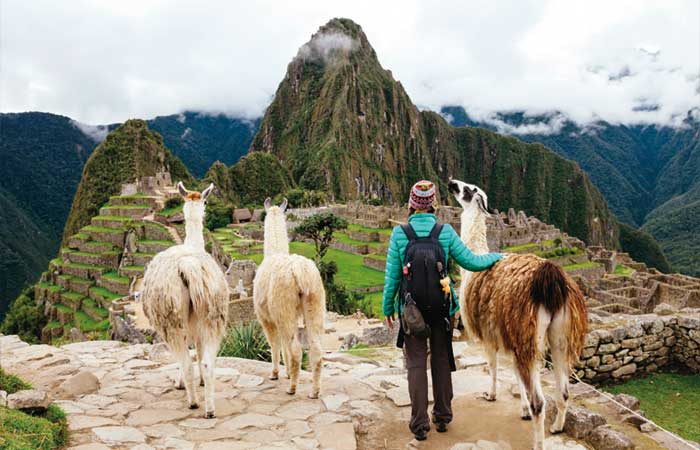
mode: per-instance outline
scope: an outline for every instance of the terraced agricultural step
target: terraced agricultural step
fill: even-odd
[[[96,302],[99,306],[108,309],[112,302],[112,301],[124,297],[121,295],[113,292],[103,287],[99,286],[93,286],[89,291],[89,297]]]
[[[130,279],[134,277],[138,277],[143,276],[145,270],[145,266],[123,266],[118,270],[119,276],[126,277]]]
[[[61,304],[57,304],[52,306],[53,311],[55,311],[55,316],[57,321],[63,325],[72,322],[75,311],[69,307],[65,305]]]
[[[100,266],[89,265],[77,263],[65,263],[60,266],[60,271],[64,274],[68,274],[76,277],[88,279],[94,279],[98,278],[101,274],[112,270],[111,268]]]
[[[165,226],[159,223],[150,221],[144,221],[144,238],[147,240],[160,240],[169,241],[173,240],[170,230]]]
[[[105,206],[100,209],[100,216],[114,216],[127,217],[133,219],[140,219],[152,213],[154,209],[147,205],[125,205],[123,206]]]
[[[110,197],[109,204],[108,206],[123,206],[146,205],[151,208],[156,209],[159,205],[159,198],[154,196],[147,196],[138,194],[136,195],[118,196],[114,196]]]
[[[63,290],[61,286],[57,285],[47,282],[40,282],[35,285],[34,290],[35,300],[43,300],[50,304],[60,303],[60,295]]]
[[[89,298],[88,298],[83,301],[82,310],[84,312],[94,321],[99,322],[109,317],[109,312],[108,310],[97,305],[95,301]]]
[[[110,273],[103,274],[98,281],[98,285],[107,289],[117,294],[125,296],[129,294],[130,281],[129,278],[119,276],[116,272],[108,272]]]
[[[143,253],[137,252],[132,255],[132,260],[134,265],[142,266],[146,266],[151,260],[155,255],[151,253]]]
[[[143,253],[150,253],[155,254],[160,252],[174,245],[174,242],[167,240],[138,240],[137,243],[137,251]]]
[[[75,324],[79,329],[85,333],[100,332],[108,330],[110,325],[109,320],[105,319],[101,321],[96,321],[91,318],[85,311],[81,310],[74,313],[74,320]]]
[[[113,216],[102,216],[92,216],[91,223],[92,225],[100,227],[105,227],[118,229],[123,227],[127,224],[133,220],[129,217]]]
[[[116,250],[116,247],[112,243],[106,242],[91,241],[87,241],[80,244],[77,249],[78,251],[92,253],[101,253],[106,252],[112,250]]]
[[[90,240],[90,235],[86,233],[81,232],[73,235],[69,237],[68,242],[68,247],[71,248],[79,248],[80,244],[82,243]]]
[[[56,277],[56,281],[59,286],[65,290],[70,291],[76,292],[84,296],[88,295],[88,291],[91,286],[95,284],[94,280],[81,278],[66,274],[61,274]]]
[[[61,304],[65,305],[76,311],[80,309],[82,305],[82,301],[84,296],[78,293],[69,291],[65,291],[60,294]]]
[[[64,261],[68,262],[88,265],[101,266],[113,268],[117,268],[119,264],[119,260],[120,252],[112,250],[113,251],[107,251],[103,253],[96,253],[73,251],[64,253],[62,250],[62,256]]]
[[[89,240],[103,242],[108,242],[113,244],[120,248],[124,247],[125,231],[121,229],[117,229],[106,227],[102,227],[91,225],[83,228],[81,231],[89,236]]]

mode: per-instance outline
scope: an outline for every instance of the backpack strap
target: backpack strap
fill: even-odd
[[[418,239],[418,237],[413,228],[410,224],[405,224],[401,225],[402,230],[403,230],[409,241],[409,242],[414,241]]]
[[[429,235],[429,238],[434,241],[439,242],[439,237],[441,233],[444,224],[436,223],[432,229]]]

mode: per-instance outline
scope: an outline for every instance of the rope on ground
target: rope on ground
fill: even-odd
[[[656,428],[670,436],[674,439],[682,443],[695,450],[700,450],[700,448],[694,445],[672,432],[667,430],[648,418],[643,416],[617,401],[611,395],[600,390],[588,383],[587,383],[580,379],[576,373],[572,373],[573,378],[577,380],[580,383],[589,388],[589,391],[594,391],[599,395],[635,416],[642,419],[646,422],[653,424]]]

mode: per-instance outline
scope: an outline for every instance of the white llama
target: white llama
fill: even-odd
[[[193,366],[189,353],[189,343],[194,343],[198,356],[200,379],[204,381],[205,418],[215,418],[214,385],[214,372],[217,353],[227,326],[229,291],[223,271],[212,257],[205,251],[203,232],[206,199],[214,187],[213,183],[201,193],[187,190],[181,182],[176,186],[184,200],[183,210],[185,219],[186,233],[184,244],[174,246],[156,255],[149,264],[145,272],[142,292],[144,312],[150,322],[178,358],[181,365],[179,388],[184,383],[189,407],[193,409],[199,407],[195,387]]]
[[[272,206],[269,197],[265,202],[266,216],[264,222],[264,258],[255,276],[253,290],[254,308],[271,348],[273,365],[270,379],[277,380],[279,375],[280,350],[284,351],[284,360],[287,375],[290,379],[290,385],[286,393],[295,394],[301,365],[302,349],[297,337],[297,327],[299,316],[303,317],[307,339],[310,347],[309,356],[312,371],[313,385],[309,398],[318,398],[322,363],[321,354],[321,337],[324,331],[323,325],[326,308],[325,292],[320,274],[314,262],[300,255],[289,254],[289,243],[284,212],[287,204],[286,198],[280,207]]]
[[[576,282],[560,267],[549,261],[534,255],[522,255],[512,254],[498,262],[490,270],[474,273],[463,270],[459,297],[462,319],[471,336],[480,340],[484,346],[492,380],[491,387],[484,397],[491,402],[496,399],[498,350],[503,350],[512,355],[521,392],[521,418],[534,421],[534,450],[544,450],[545,397],[542,392],[540,376],[543,355],[548,348],[551,354],[557,389],[554,399],[557,406],[557,414],[550,429],[553,434],[563,431],[568,401],[568,377],[582,349],[587,327],[587,312],[584,298]],[[448,187],[464,209],[461,219],[462,239],[476,253],[488,252],[486,236],[487,196],[480,188],[457,180],[450,180]]]

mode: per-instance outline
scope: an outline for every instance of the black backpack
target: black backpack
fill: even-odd
[[[434,324],[445,319],[449,314],[451,296],[444,294],[440,280],[447,276],[446,260],[444,251],[439,242],[439,238],[442,228],[442,224],[436,224],[427,237],[419,238],[409,223],[401,226],[409,241],[405,253],[401,290],[401,298],[405,305],[412,305],[413,301],[420,311],[426,324]]]

